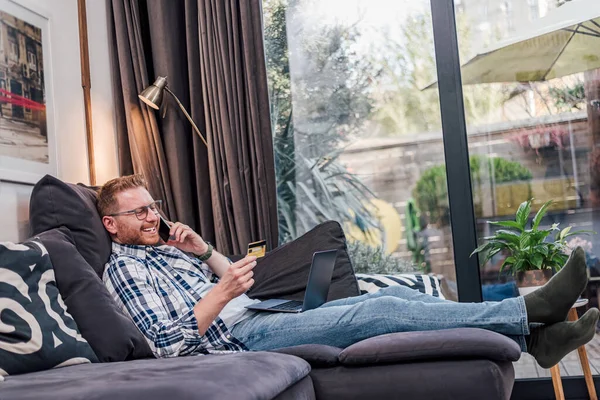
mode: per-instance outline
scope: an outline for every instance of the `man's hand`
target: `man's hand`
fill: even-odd
[[[249,290],[254,283],[253,274],[254,276],[253,269],[256,265],[256,256],[246,256],[246,257],[231,265],[229,267],[213,290],[217,289],[222,292],[228,302]]]
[[[189,252],[198,255],[204,254],[208,249],[207,243],[195,232],[188,226],[183,224],[180,222],[176,222],[171,225],[170,233],[170,237],[166,244],[176,247],[185,252]]]
[[[211,324],[227,304],[230,301],[244,293],[254,284],[253,273],[252,269],[256,266],[256,256],[248,256],[243,259],[229,266],[216,286],[194,306],[194,314],[197,320],[198,330],[201,335],[204,335]]]

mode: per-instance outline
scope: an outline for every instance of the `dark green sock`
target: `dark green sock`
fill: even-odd
[[[565,265],[558,273],[553,276],[547,284],[524,297],[527,314],[529,323],[536,323],[551,324],[564,321],[567,317],[569,310],[586,287],[587,283],[587,270],[585,258],[585,254],[582,248],[578,247],[572,253],[569,259]]]
[[[595,308],[591,308],[578,320],[574,322],[562,322],[547,326],[536,328],[532,328],[531,333],[526,340],[528,349],[527,352],[533,356],[541,367],[545,368],[549,368],[555,365],[567,354],[590,341],[594,337],[596,325],[600,314],[599,310]]]

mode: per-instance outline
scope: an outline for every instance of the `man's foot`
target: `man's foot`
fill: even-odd
[[[581,247],[577,247],[572,253],[564,267],[549,280],[545,285],[524,297],[527,315],[529,323],[535,323],[552,324],[564,321],[567,317],[569,310],[586,287],[588,281],[585,254]]]
[[[552,325],[536,328],[532,328],[530,336],[527,339],[527,352],[533,356],[541,367],[545,368],[549,368],[555,365],[567,354],[590,341],[594,337],[596,324],[600,315],[600,311],[595,308],[591,308],[578,320],[574,322],[560,322]]]

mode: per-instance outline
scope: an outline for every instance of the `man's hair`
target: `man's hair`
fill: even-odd
[[[146,181],[141,173],[132,175],[115,178],[105,183],[101,188],[98,194],[97,209],[102,217],[110,214],[116,212],[117,202],[116,195],[121,192],[131,189],[142,187],[148,190]]]

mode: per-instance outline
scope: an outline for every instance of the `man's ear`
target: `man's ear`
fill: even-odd
[[[110,234],[115,235],[116,235],[117,231],[117,229],[114,218],[109,216],[104,216],[103,218],[102,216],[102,221],[105,228]]]

